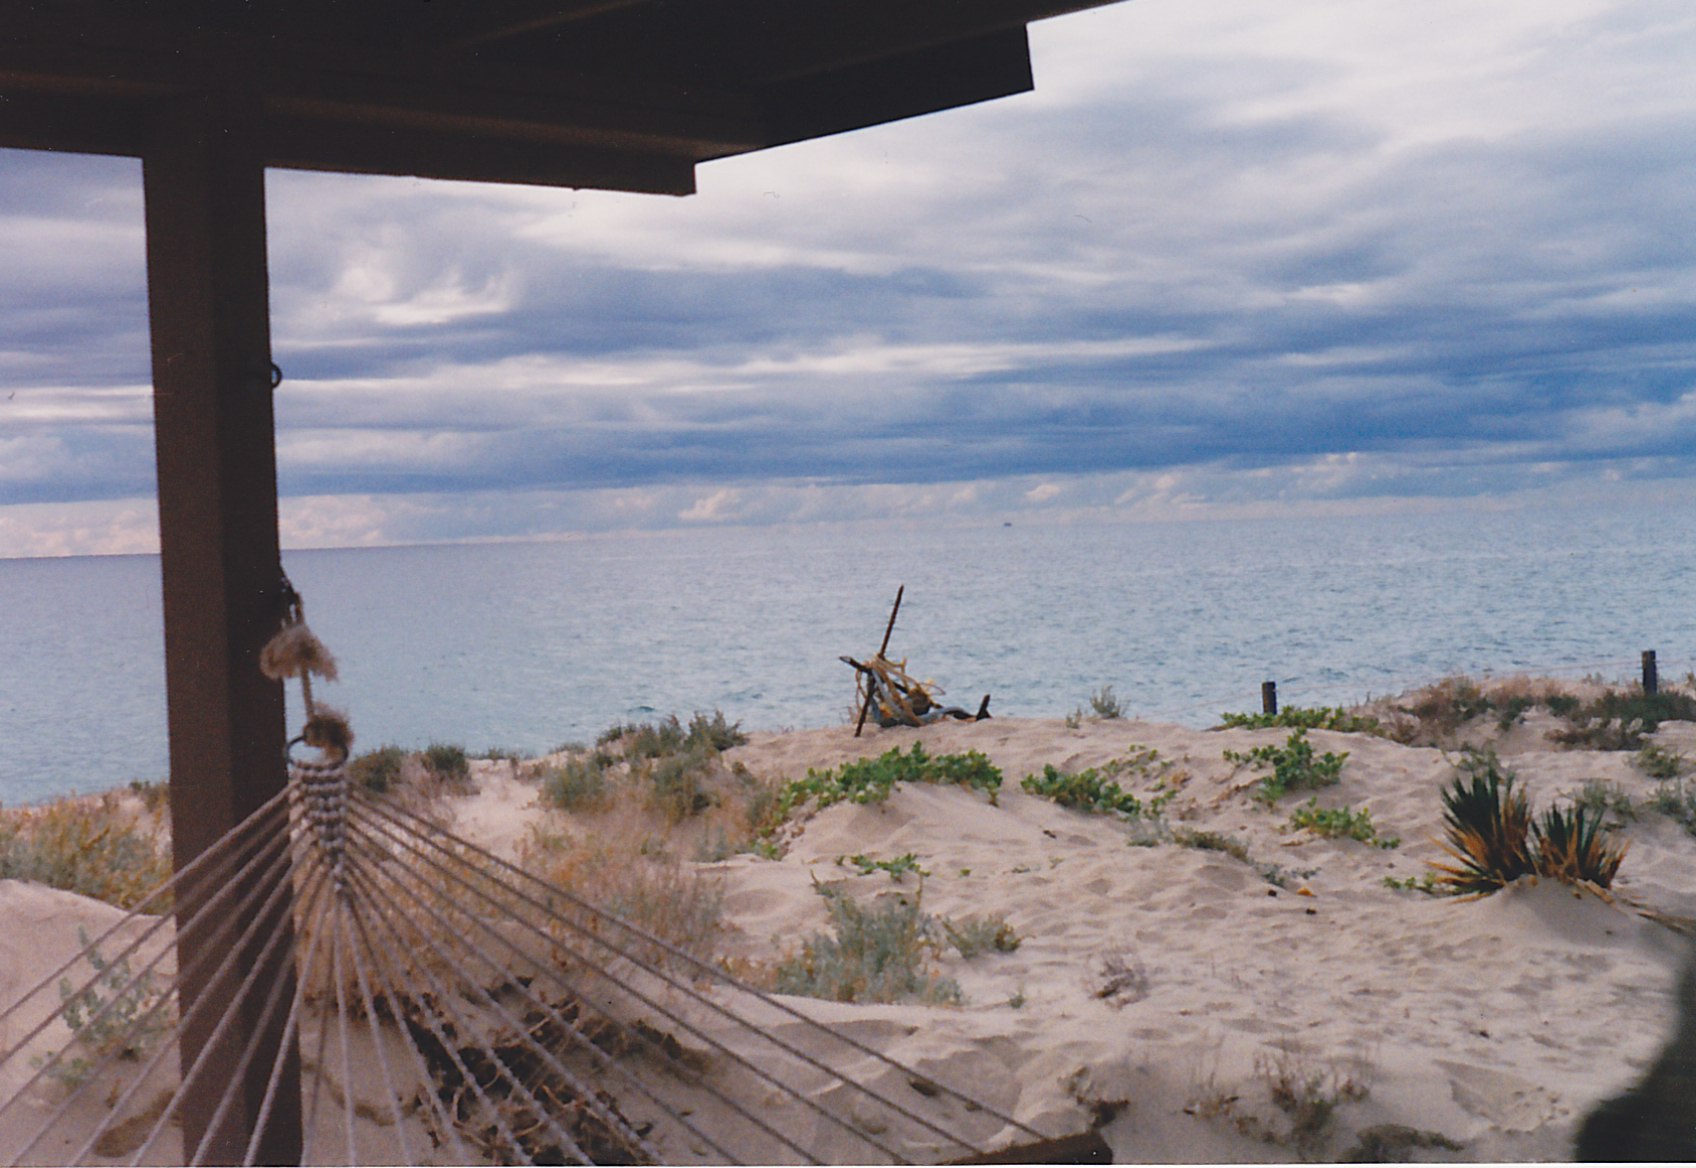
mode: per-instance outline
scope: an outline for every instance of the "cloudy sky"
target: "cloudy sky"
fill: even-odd
[[[269,181],[275,356],[288,377],[277,397],[285,543],[320,546],[696,526],[849,520],[1154,519],[1422,507],[1696,503],[1696,5],[1677,0],[1137,0],[1033,28],[1035,94],[701,167],[691,199],[272,172]],[[156,545],[138,163],[0,150],[0,556],[148,550]]]

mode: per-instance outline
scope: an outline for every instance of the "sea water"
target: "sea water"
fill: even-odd
[[[1641,650],[1657,649],[1662,676],[1678,677],[1696,661],[1696,515],[1518,511],[1186,523],[868,528],[732,528],[548,542],[285,552],[285,568],[306,601],[309,623],[340,660],[341,680],[316,692],[349,714],[362,748],[442,742],[536,754],[619,722],[718,710],[750,730],[842,723],[853,704],[853,672],[837,658],[876,652],[898,585],[906,590],[889,653],[947,689],[945,700],[974,711],[985,693],[999,716],[1063,716],[1109,685],[1128,715],[1208,725],[1223,711],[1259,709],[1261,682],[1274,679],[1285,704],[1338,704],[1463,672],[1537,671],[1634,677]],[[0,561],[0,802],[14,804],[167,774],[159,570],[155,556]]]

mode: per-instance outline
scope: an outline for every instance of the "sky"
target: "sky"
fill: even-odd
[[[1682,0],[1132,0],[1032,27],[1035,93],[701,166],[696,196],[670,197],[271,171],[268,197],[282,532],[290,548],[515,538],[744,524],[1084,522],[1530,506],[1687,506],[1696,501],[1696,6]],[[0,150],[0,556],[143,552],[157,548],[139,163]]]

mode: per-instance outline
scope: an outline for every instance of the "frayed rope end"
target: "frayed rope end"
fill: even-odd
[[[278,680],[316,675],[331,681],[337,680],[337,669],[334,657],[304,622],[290,624],[277,633],[262,649],[259,661],[261,671],[268,677]]]

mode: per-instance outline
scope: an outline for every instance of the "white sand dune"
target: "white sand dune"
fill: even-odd
[[[808,1013],[837,1020],[922,1072],[1056,1136],[1100,1125],[1118,1160],[1168,1163],[1377,1158],[1513,1161],[1569,1159],[1577,1126],[1594,1104],[1628,1086],[1652,1061],[1674,1022],[1673,985],[1690,946],[1680,934],[1636,910],[1696,918],[1696,838],[1653,814],[1624,826],[1631,843],[1610,903],[1545,880],[1466,903],[1387,887],[1385,877],[1418,878],[1441,853],[1441,791],[1455,771],[1443,753],[1359,735],[1312,732],[1317,749],[1350,753],[1339,784],[1318,794],[1321,806],[1368,807],[1381,833],[1402,839],[1397,849],[1316,837],[1286,824],[1305,792],[1269,809],[1250,797],[1259,776],[1221,756],[1286,739],[1287,730],[1210,732],[1128,721],[995,720],[853,734],[849,727],[757,736],[727,756],[758,775],[781,780],[920,742],[931,755],[980,750],[1006,775],[997,801],[960,787],[900,786],[884,804],[834,806],[799,820],[780,859],[741,855],[702,867],[722,877],[733,956],[770,962],[828,926],[818,883],[838,883],[855,896],[916,895],[936,917],[1003,916],[1022,940],[1015,951],[937,958],[938,973],[958,981],[961,1005],[854,1005],[808,1001]],[[1018,780],[1051,764],[1067,772],[1106,764],[1145,747],[1171,763],[1165,837],[1121,817],[1085,814],[1020,791]],[[112,911],[64,894],[0,884],[0,996],[33,983],[76,948],[76,926],[103,925]],[[1539,808],[1600,778],[1641,800],[1656,787],[1622,754],[1549,750],[1532,734],[1505,758]],[[477,794],[448,799],[442,811],[467,835],[509,852],[544,812],[507,763],[479,763]],[[1280,1077],[1335,1105],[1327,1121],[1280,1106],[1274,1088]],[[927,875],[860,874],[844,857],[891,859],[911,852]],[[1121,776],[1123,786],[1148,799],[1153,779]],[[1238,844],[1237,855],[1192,844],[1223,836]],[[1662,738],[1687,744],[1696,727],[1666,726]]]
[[[966,1090],[983,1092],[1040,1127],[1077,1129],[1091,1107],[1115,1115],[1104,1131],[1119,1159],[1137,1161],[1281,1160],[1300,1152],[1331,1159],[1377,1147],[1399,1157],[1531,1161],[1569,1158],[1576,1126],[1592,1105],[1628,1085],[1651,1060],[1673,1024],[1672,987],[1687,947],[1680,936],[1630,909],[1546,881],[1468,903],[1385,887],[1384,876],[1417,877],[1440,855],[1441,791],[1455,771],[1443,754],[1358,735],[1312,732],[1317,749],[1350,752],[1340,784],[1320,794],[1321,806],[1369,807],[1381,832],[1402,838],[1395,850],[1288,829],[1287,817],[1307,796],[1289,795],[1274,812],[1248,797],[1256,776],[1221,755],[1285,740],[1287,730],[1202,732],[1131,721],[1002,720],[872,732],[856,741],[847,727],[756,738],[731,755],[755,772],[788,776],[922,741],[930,754],[981,750],[1007,775],[997,805],[963,788],[901,787],[886,804],[832,806],[808,820],[782,860],[725,860],[729,910],[751,951],[789,946],[827,923],[812,881],[841,881],[865,896],[895,888],[887,874],[859,875],[837,857],[914,855],[925,869],[923,908],[938,915],[1002,914],[1024,939],[1016,951],[940,963],[965,991],[963,1007],[859,1007],[918,1026],[901,1051]],[[1142,835],[1117,818],[1068,810],[1018,790],[1018,780],[1050,763],[1070,772],[1126,756],[1134,745],[1154,748],[1190,776],[1165,816],[1179,830],[1222,833],[1247,845],[1249,861],[1195,847],[1130,845]],[[1696,917],[1695,842],[1675,824],[1655,817],[1628,826],[1632,845],[1615,891],[1665,913]],[[1655,787],[1620,754],[1539,750],[1505,756],[1538,807],[1602,778],[1641,799]],[[1269,1098],[1276,1067],[1324,1078],[1322,1093],[1352,1079],[1366,1097],[1338,1102],[1333,1131],[1306,1149],[1267,1141],[1288,1137],[1292,1119]]]

